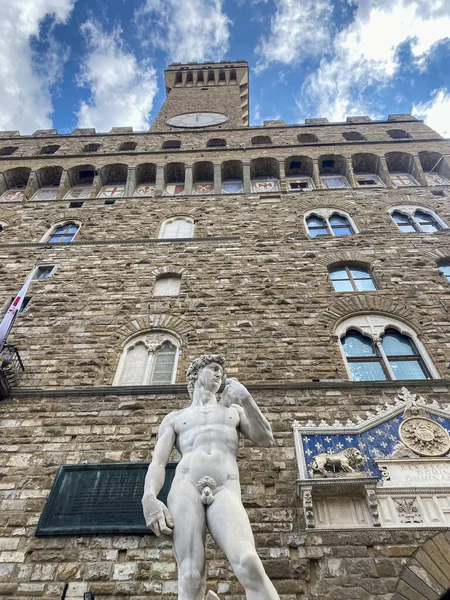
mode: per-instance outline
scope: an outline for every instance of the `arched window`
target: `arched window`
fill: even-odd
[[[408,326],[394,320],[378,315],[361,315],[349,319],[338,327],[338,335],[342,352],[345,359],[350,377],[356,381],[401,380],[426,379],[439,377],[426,352],[414,331]]]
[[[226,147],[227,144],[226,139],[220,138],[214,138],[208,140],[206,146],[209,147]]]
[[[356,265],[341,265],[329,269],[330,278],[334,288],[336,292],[372,291],[378,290],[377,289],[369,268]]]
[[[122,143],[119,148],[119,151],[132,151],[136,149],[137,145],[137,143],[135,142],[128,141]]]
[[[176,339],[172,336],[163,332],[154,332],[134,338],[126,346],[121,356],[113,385],[144,385],[171,384],[175,382],[176,373],[179,351],[179,345]]]
[[[16,146],[7,146],[0,149],[0,154],[1,156],[5,156],[10,155],[17,151],[18,147]]]
[[[169,140],[162,143],[162,149],[179,149],[181,146],[181,141],[177,140]]]
[[[40,151],[40,154],[43,155],[53,154],[57,152],[57,150],[61,147],[58,145],[47,145],[43,147],[42,147]]]
[[[345,132],[342,134],[344,138],[348,141],[359,141],[367,139],[359,132],[355,131],[348,131],[350,132]]]
[[[128,170],[127,164],[113,164],[104,166],[101,170],[102,187],[100,191],[97,195],[97,197],[104,198],[116,198],[123,197],[125,192]]]
[[[316,143],[319,141],[316,135],[310,133],[307,133],[303,134],[299,134],[297,137],[299,143],[303,143],[307,144]]]
[[[175,217],[165,221],[162,225],[159,238],[167,239],[192,238],[194,231],[194,222],[191,218],[185,217]]]
[[[401,232],[421,232],[432,233],[440,230],[444,227],[437,219],[435,216],[421,209],[410,209],[400,212],[399,210],[395,210],[390,214],[393,220]]]
[[[403,152],[393,151],[385,154],[386,164],[387,165],[391,181],[394,187],[416,186],[420,185],[418,181],[420,177],[413,155]]]
[[[336,213],[332,213],[327,215],[312,214],[306,218],[306,223],[309,234],[312,237],[316,237],[320,235],[327,235],[340,236],[351,235],[355,233],[355,231],[349,219],[345,216]]]
[[[330,154],[319,157],[319,167],[320,177],[322,184],[325,189],[332,189],[349,188],[350,186],[347,178],[348,168],[346,160],[343,156]]]
[[[94,178],[96,173],[94,165],[83,165],[81,166],[73,167],[68,171],[70,187],[64,197],[65,199],[76,200],[85,199],[90,197],[92,190]]]
[[[79,229],[79,225],[72,222],[55,226],[52,230],[48,236],[46,240],[49,243],[67,243],[72,242]]]
[[[393,139],[410,139],[411,135],[404,130],[400,129],[391,129],[386,132],[388,136],[392,138]]]
[[[20,202],[24,200],[25,196],[25,190],[27,186],[31,169],[24,167],[16,167],[3,172],[4,178],[6,185],[6,189],[1,197],[1,202]]]
[[[444,156],[440,153],[427,151],[423,151],[418,153],[419,158],[428,186],[450,185],[450,168]]]
[[[63,167],[52,166],[48,167],[44,167],[36,171],[36,177],[32,182],[31,188],[34,193],[31,200],[48,201],[56,200],[58,195],[58,190],[63,169],[61,168]]]
[[[262,145],[271,144],[272,142],[271,138],[268,136],[254,136],[251,141],[252,145]]]
[[[82,151],[85,153],[88,153],[97,152],[101,145],[100,143],[89,143],[84,146]]]

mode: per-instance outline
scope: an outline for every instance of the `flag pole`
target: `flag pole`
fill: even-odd
[[[33,268],[22,287],[14,298],[0,323],[0,353],[2,352],[6,344],[10,332],[17,316],[23,304],[25,297],[35,273],[36,267],[39,263],[39,259],[37,259]]]

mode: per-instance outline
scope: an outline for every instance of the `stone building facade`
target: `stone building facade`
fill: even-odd
[[[19,316],[8,341],[18,349],[25,369],[1,402],[0,491],[0,597],[45,600],[80,598],[145,600],[176,599],[176,569],[170,541],[131,531],[54,531],[43,535],[42,517],[52,489],[61,465],[108,466],[149,461],[160,422],[168,412],[188,405],[184,373],[192,359],[203,353],[220,352],[226,356],[230,373],[246,384],[273,427],[276,446],[262,450],[243,440],[239,456],[243,496],[261,558],[282,600],[347,598],[365,600],[438,600],[450,587],[450,478],[445,449],[437,456],[410,450],[399,457],[418,473],[418,483],[394,478],[395,454],[383,453],[383,444],[396,443],[399,418],[426,418],[446,430],[449,398],[450,330],[450,144],[412,115],[390,115],[385,122],[351,116],[343,124],[313,118],[298,126],[272,120],[259,127],[248,127],[248,72],[246,62],[171,65],[166,73],[168,98],[149,133],[118,127],[105,134],[79,129],[68,135],[42,130],[28,137],[10,131],[0,133],[0,270],[3,310],[33,268],[37,268],[25,310]],[[306,440],[328,435],[329,442],[314,441],[317,452],[331,453],[363,439],[365,423],[392,433],[358,447],[383,470],[384,478],[360,465],[352,478],[338,467],[323,477],[302,467]],[[222,553],[208,540],[208,587],[227,600],[242,600],[242,591]],[[119,509],[114,517],[118,529],[124,519]]]

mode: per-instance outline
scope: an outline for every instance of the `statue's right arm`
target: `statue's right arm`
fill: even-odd
[[[158,436],[153,455],[152,460],[149,466],[145,480],[144,489],[144,495],[142,501],[146,523],[158,537],[163,533],[167,535],[172,535],[173,522],[167,507],[156,497],[164,485],[165,477],[165,469],[170,457],[175,441],[176,436],[173,425],[173,415],[169,415],[163,419],[160,426]]]

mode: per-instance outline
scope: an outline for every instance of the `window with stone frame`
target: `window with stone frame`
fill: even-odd
[[[114,385],[142,385],[171,384],[175,382],[176,372],[179,353],[179,344],[175,337],[165,332],[151,332],[132,339],[126,346],[122,353],[114,381]]]
[[[306,219],[306,223],[309,234],[312,237],[316,237],[322,235],[342,236],[351,235],[355,233],[354,229],[349,219],[344,215],[336,213],[332,213],[326,216],[322,216],[318,214],[311,214]]]
[[[338,336],[340,340],[340,346],[351,379],[357,381],[404,380],[429,379],[439,377],[423,346],[412,328],[404,324],[380,315],[363,315],[351,318],[339,326]]]
[[[77,233],[79,229],[79,225],[72,222],[70,222],[55,226],[48,235],[46,241],[49,243],[67,243],[72,242]]]
[[[446,260],[448,261],[443,262],[439,265],[439,269],[443,276],[450,282],[450,260]]]
[[[47,145],[43,147],[42,147],[40,151],[40,154],[43,155],[53,154],[57,152],[60,147],[59,145]]]
[[[34,275],[34,279],[36,279],[41,280],[50,278],[53,274],[55,269],[55,265],[39,265],[36,269]]]
[[[329,274],[335,291],[340,292],[353,292],[376,291],[377,287],[369,268],[362,266],[349,264],[351,265],[340,265],[329,269]]]
[[[401,232],[414,232],[433,233],[442,229],[446,226],[439,222],[436,216],[422,209],[418,208],[416,209],[410,209],[407,211],[395,210],[391,213],[391,217]]]
[[[181,275],[175,273],[175,274],[168,273],[161,275],[156,279],[153,292],[153,297],[164,296],[178,296],[180,292],[181,282]]]
[[[162,225],[159,237],[165,239],[173,239],[192,238],[194,233],[194,223],[193,219],[186,217],[174,217],[170,219],[167,219]]]

